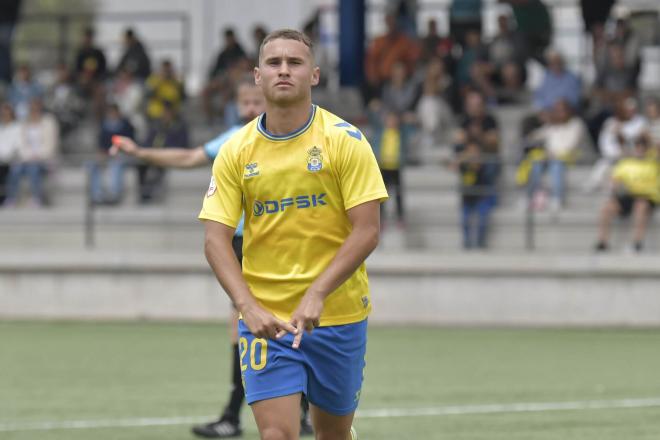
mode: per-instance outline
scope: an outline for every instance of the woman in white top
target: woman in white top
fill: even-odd
[[[31,100],[28,118],[20,124],[20,143],[17,152],[17,158],[10,168],[6,199],[4,204],[13,205],[17,202],[20,191],[20,182],[23,177],[27,177],[30,182],[32,202],[37,206],[43,206],[45,202],[45,195],[43,189],[43,184],[46,173],[56,157],[59,143],[59,128],[54,116],[44,113],[41,99]]]
[[[4,203],[6,192],[6,184],[11,162],[13,161],[16,155],[20,141],[20,130],[19,125],[16,121],[14,112],[12,106],[8,103],[3,103],[0,107],[0,204]]]
[[[531,134],[532,139],[542,144],[545,150],[546,160],[535,162],[532,168],[528,186],[529,201],[539,187],[545,170],[549,172],[551,180],[551,200],[550,205],[553,210],[559,210],[565,201],[565,176],[567,164],[575,159],[576,154],[585,138],[586,128],[584,123],[578,116],[574,115],[573,110],[566,100],[558,100],[551,110],[549,122]]]

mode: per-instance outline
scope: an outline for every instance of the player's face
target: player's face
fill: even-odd
[[[243,84],[238,88],[237,95],[237,102],[239,114],[242,120],[249,121],[255,118],[265,111],[265,101],[262,90],[255,85]]]
[[[291,104],[311,99],[311,87],[317,85],[319,80],[319,68],[315,67],[310,50],[303,42],[287,39],[276,39],[267,43],[263,48],[259,63],[259,67],[255,68],[255,81],[262,89],[267,101],[282,105]]]

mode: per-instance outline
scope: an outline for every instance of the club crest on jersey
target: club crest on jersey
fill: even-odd
[[[206,193],[207,198],[212,196],[216,191],[217,187],[214,177],[211,177],[211,179],[208,190],[207,191],[207,195]]]
[[[307,151],[308,155],[307,164],[307,169],[311,172],[316,172],[321,170],[323,165],[322,152],[320,148],[315,146]]]
[[[252,162],[254,163],[250,163],[245,166],[244,178],[246,179],[258,176],[260,173],[257,162]]]

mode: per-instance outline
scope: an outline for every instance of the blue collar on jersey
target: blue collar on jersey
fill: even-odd
[[[289,140],[303,133],[311,126],[315,116],[317,106],[313,104],[310,110],[310,115],[308,119],[305,124],[301,127],[287,134],[281,135],[277,135],[269,132],[266,128],[266,114],[264,113],[260,115],[257,123],[257,130],[265,137],[270,140],[276,141],[280,141]]]

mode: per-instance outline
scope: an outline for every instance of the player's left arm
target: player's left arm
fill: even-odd
[[[314,327],[318,326],[325,298],[347,280],[359,267],[369,255],[377,246],[379,241],[380,221],[380,200],[372,200],[356,206],[348,210],[347,214],[352,225],[352,230],[329,265],[310,286],[291,318],[291,322],[299,331],[294,340],[293,347],[298,348],[304,330],[311,332]]]

